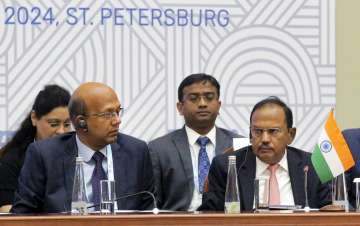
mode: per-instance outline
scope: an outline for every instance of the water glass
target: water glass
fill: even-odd
[[[356,203],[355,210],[358,212],[360,212],[360,178],[354,178],[353,183],[355,183],[356,191]]]
[[[349,205],[347,195],[347,191],[346,186],[345,177],[344,173],[332,179],[332,203],[334,206],[338,206],[340,208],[344,208],[347,213],[349,210]]]
[[[101,180],[100,183],[100,190],[101,198],[100,209],[100,213],[105,214],[110,214],[115,213],[114,207],[115,199],[115,181],[113,180]]]
[[[255,179],[254,186],[254,193],[255,209],[256,211],[260,209],[268,209],[269,207],[269,178],[267,177],[258,177]]]

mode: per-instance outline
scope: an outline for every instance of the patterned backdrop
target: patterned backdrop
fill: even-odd
[[[57,83],[72,91],[81,83],[87,81],[105,82],[116,90],[125,109],[120,130],[131,135],[147,140],[160,136],[183,125],[183,121],[176,110],[177,88],[182,79],[192,73],[203,72],[214,75],[220,82],[222,106],[217,125],[248,135],[250,111],[254,104],[261,99],[270,95],[277,95],[291,106],[298,131],[295,146],[311,151],[319,133],[319,129],[331,107],[335,105],[336,78],[335,73],[335,0],[181,0],[100,0],[71,1],[67,0],[39,0],[35,1],[19,0],[0,0],[0,116],[0,131],[15,131],[28,112],[37,93],[47,83]],[[147,13],[146,9],[157,9],[156,14],[170,9],[176,13],[193,12],[192,18],[199,19],[204,11],[215,12],[218,20],[207,24],[203,21],[200,26],[189,24],[179,24],[180,20],[172,24],[165,25],[156,20],[154,24],[149,24],[141,17],[121,17],[124,24],[120,25],[114,20],[101,21],[100,11],[105,8],[111,10],[118,8],[142,9]],[[37,6],[43,13],[51,8],[59,24],[4,24],[10,15],[4,13],[8,7],[18,10],[20,6],[29,10]],[[84,25],[80,22],[74,25],[65,23],[69,7],[88,8]],[[228,23],[223,24],[225,17],[217,15],[224,11],[228,12]],[[1,132],[1,143],[5,138],[7,133]]]

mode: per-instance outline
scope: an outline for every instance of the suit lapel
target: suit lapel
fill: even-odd
[[[113,164],[115,184],[116,196],[119,197],[127,192],[128,190],[126,186],[127,185],[126,180],[126,176],[128,173],[129,167],[124,167],[125,162],[124,159],[125,156],[123,155],[121,149],[125,147],[124,146],[120,140],[119,144],[115,143],[111,144],[112,154],[113,160]],[[118,202],[118,209],[126,209],[125,203],[120,200]]]
[[[301,159],[297,156],[295,152],[288,147],[287,152],[287,157],[289,173],[294,201],[295,205],[300,205],[304,206],[305,195],[304,184],[304,180],[303,163]]]
[[[173,137],[173,141],[178,152],[182,163],[183,168],[185,172],[186,178],[188,182],[190,194],[187,196],[190,198],[192,197],[192,193],[194,189],[194,179],[192,163],[188,139],[185,129],[185,127],[184,127],[180,130],[179,130],[177,134]]]
[[[73,181],[75,169],[75,162],[77,154],[78,153],[77,148],[75,136],[75,132],[72,137],[67,142],[65,145],[65,154],[63,160],[64,181],[67,200],[65,203],[67,204],[71,204],[72,195]],[[67,209],[71,209],[70,205],[69,207],[68,205]]]
[[[230,137],[227,135],[220,129],[216,127],[216,141],[215,154],[218,155],[223,153],[225,149],[233,146],[232,137]]]
[[[242,200],[242,204],[244,205],[243,209],[248,210],[252,210],[253,208],[254,192],[254,182],[256,171],[256,158],[251,149],[252,148],[248,148],[243,151],[248,153],[246,154],[245,152],[242,156],[244,157],[238,159],[237,163],[238,167],[240,167],[238,171],[238,179],[240,190],[240,196]]]

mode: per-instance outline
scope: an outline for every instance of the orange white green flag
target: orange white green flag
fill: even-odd
[[[339,175],[343,173],[354,165],[354,161],[352,155],[348,146],[339,128],[338,127],[334,117],[333,111],[331,111],[327,119],[319,137],[318,142],[315,146],[314,150],[311,157],[311,161],[322,183],[324,183]]]

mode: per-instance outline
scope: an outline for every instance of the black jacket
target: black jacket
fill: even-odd
[[[256,174],[256,157],[251,148],[251,145],[235,152],[221,155],[214,158],[209,171],[209,191],[203,195],[203,202],[199,209],[200,210],[207,210],[224,211],[224,198],[226,186],[228,165],[228,155],[236,155],[236,164],[237,168],[240,197],[242,210],[248,211],[253,209],[254,193],[254,181]],[[308,195],[310,208],[318,208],[331,203],[330,184],[321,184],[321,183],[311,163],[310,158],[311,154],[292,147],[287,147],[287,156],[288,166],[292,190],[295,204],[305,206],[304,176],[304,166],[309,165],[308,176]]]

